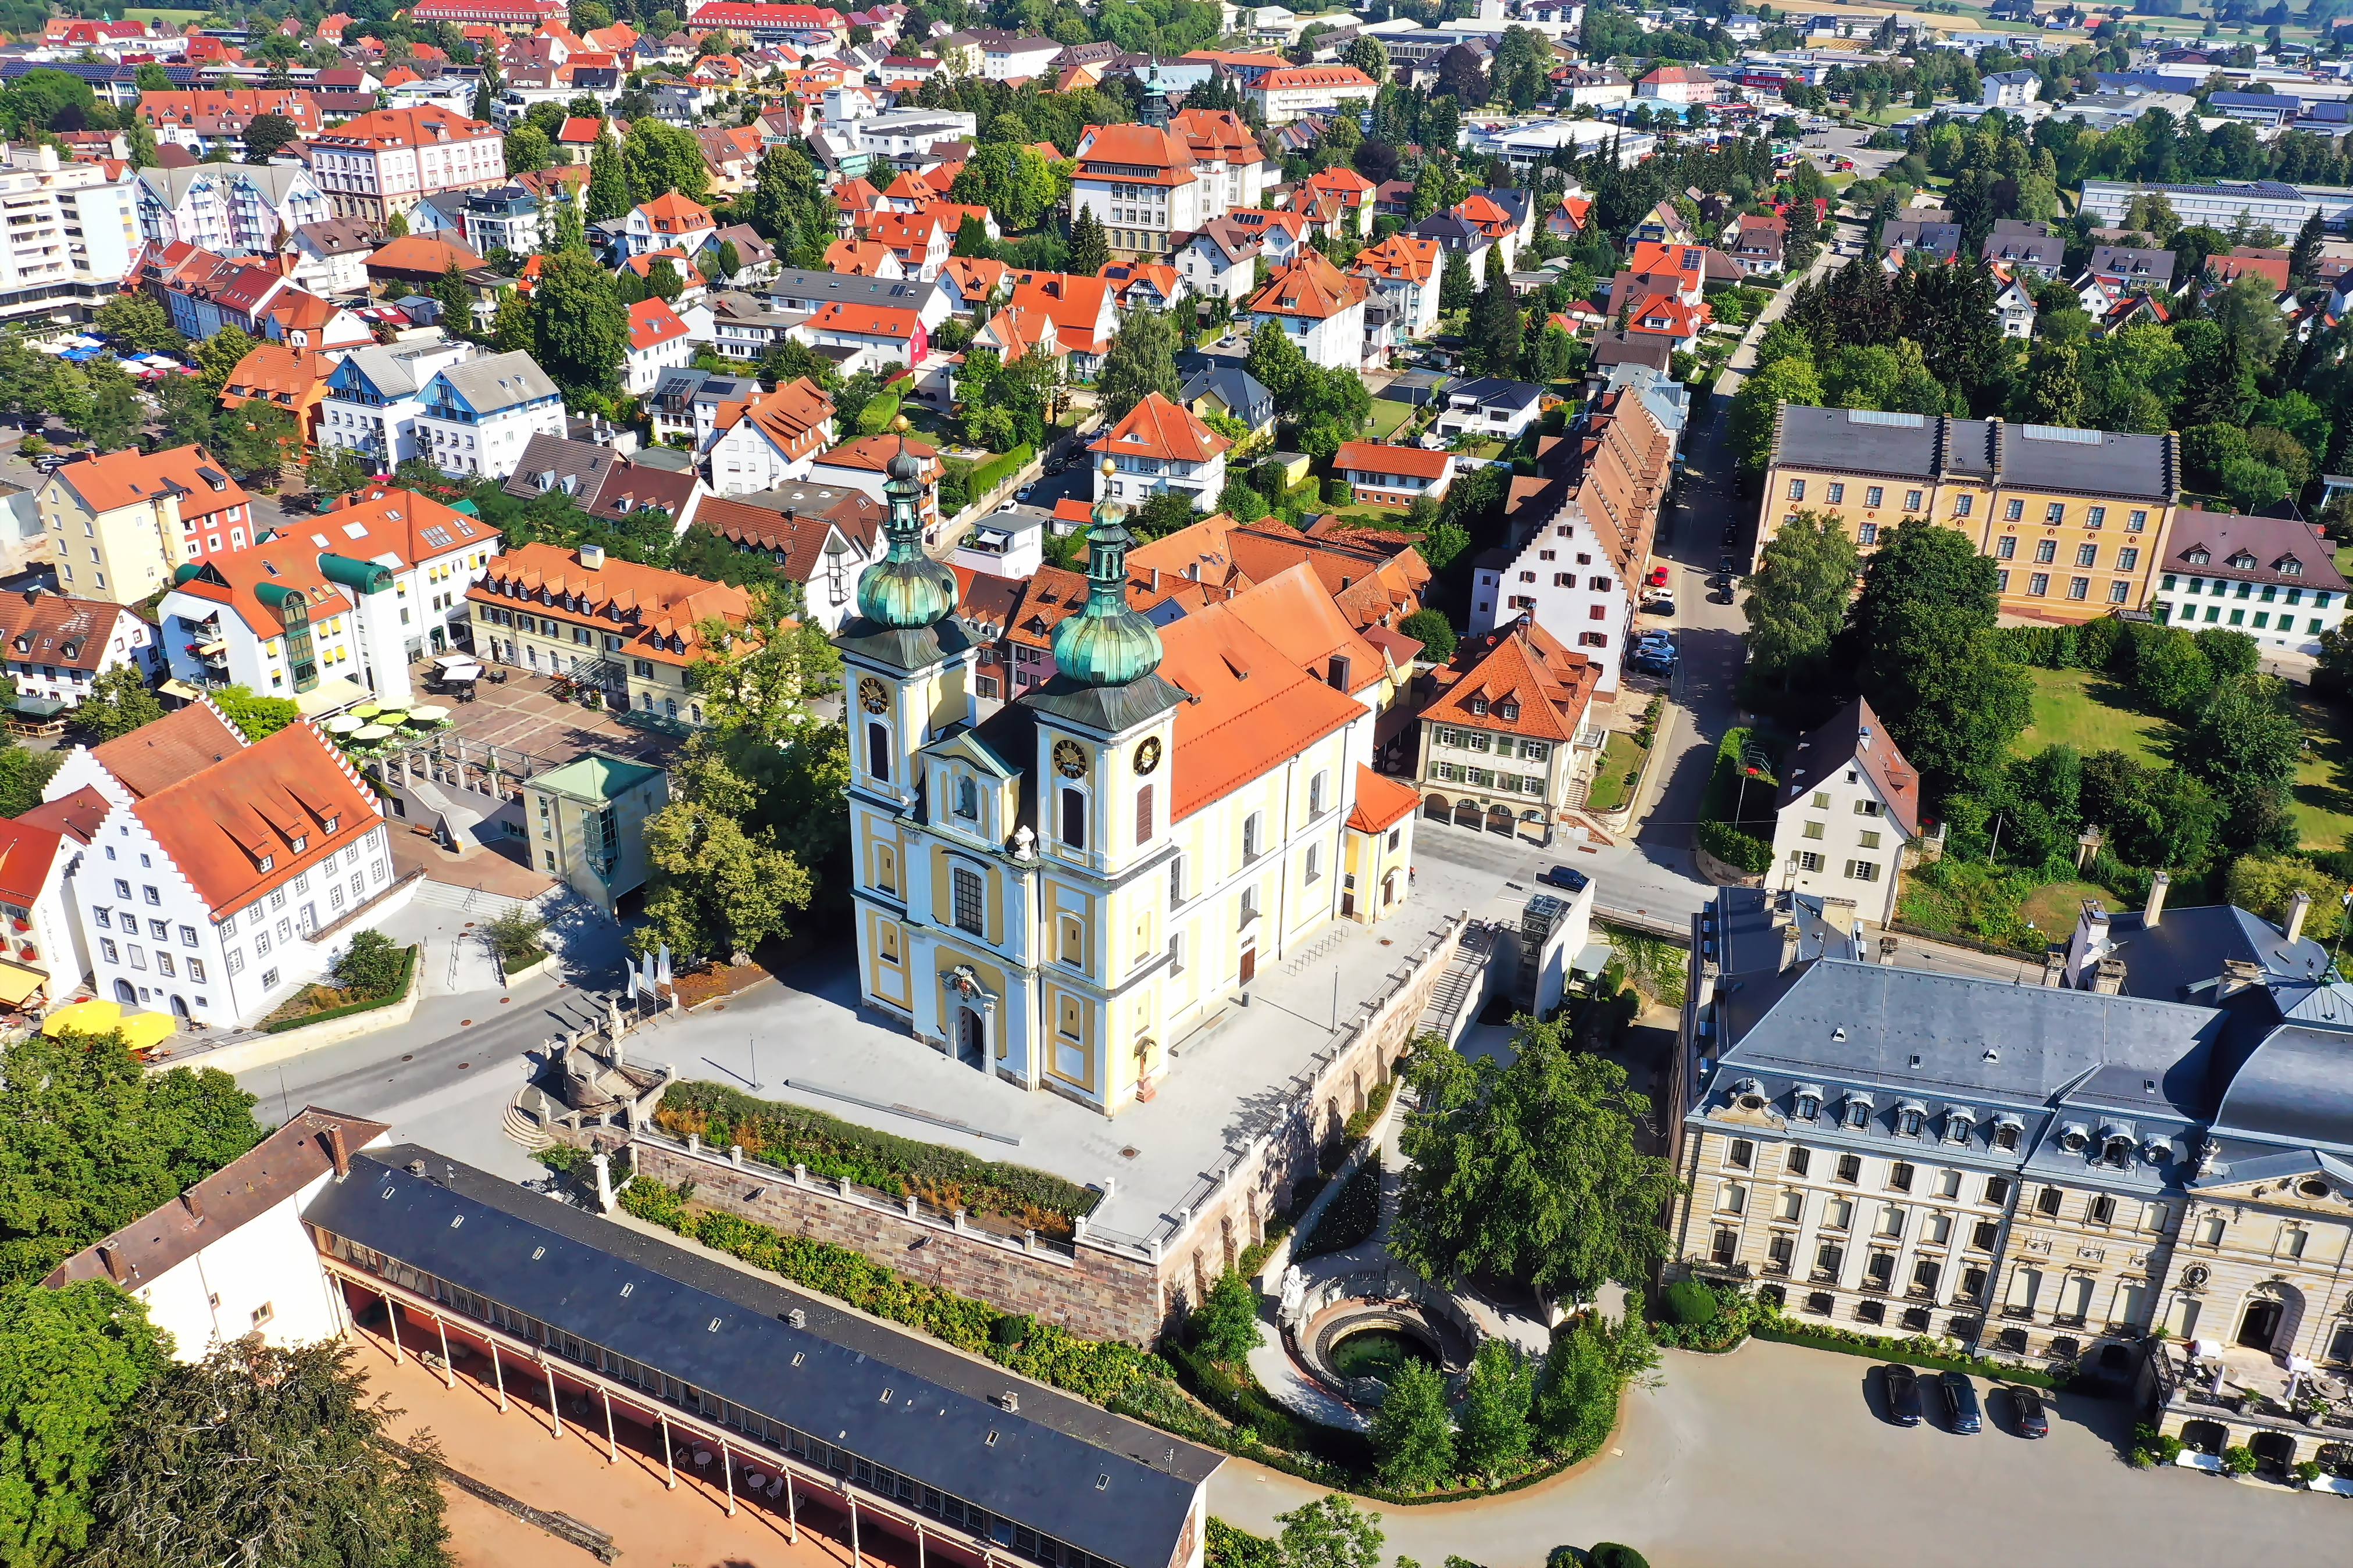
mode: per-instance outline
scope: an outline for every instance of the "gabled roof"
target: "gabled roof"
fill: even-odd
[[[435,378],[452,386],[477,415],[558,396],[560,392],[528,353],[517,351],[481,357],[443,368]]]
[[[1340,272],[1329,260],[1312,249],[1302,249],[1293,260],[1274,269],[1268,283],[1247,302],[1245,311],[1313,320],[1324,320],[1363,301],[1366,283]]]
[[[1226,607],[1311,676],[1354,696],[1379,684],[1387,673],[1381,656],[1344,616],[1312,566],[1303,561],[1275,573],[1226,601]]]
[[[1440,672],[1441,694],[1423,709],[1422,718],[1565,744],[1575,739],[1599,681],[1599,668],[1584,655],[1565,649],[1541,628],[1524,621],[1463,643],[1447,669]],[[1483,711],[1474,711],[1473,703],[1483,704]]]
[[[1863,771],[1886,806],[1892,822],[1907,839],[1918,835],[1921,798],[1919,776],[1868,704],[1858,697],[1808,736],[1789,753],[1778,809],[1788,809],[1832,774],[1852,767]]]
[[[1119,456],[1148,457],[1166,460],[1205,462],[1223,452],[1232,444],[1211,429],[1187,408],[1153,391],[1107,433],[1090,444],[1089,449]]]
[[[103,601],[82,599],[37,589],[0,595],[0,658],[93,672],[99,668],[118,631],[127,629],[126,617],[135,620],[127,607]]]
[[[467,593],[470,602],[497,605],[522,600],[540,603],[565,602],[573,614],[596,616],[624,638],[624,653],[680,667],[696,662],[705,650],[697,624],[713,616],[740,626],[748,618],[748,597],[740,588],[607,556],[599,567],[584,566],[575,552],[554,544],[534,542],[491,559],[485,576]]]
[[[246,504],[249,498],[228,474],[227,466],[201,447],[188,446],[144,455],[131,447],[66,464],[50,476],[75,494],[90,512],[100,513],[124,507],[153,503],[170,495],[183,496],[183,516]]]
[[[697,524],[735,544],[767,556],[786,577],[808,584],[823,571],[825,547],[836,531],[869,560],[878,554],[884,510],[881,503],[863,490],[850,487],[822,486],[802,481],[788,481],[780,488],[751,497],[708,497],[697,510]]]
[[[130,808],[216,917],[237,910],[296,873],[321,864],[372,832],[380,821],[373,798],[320,732],[307,721],[295,723],[145,797]]]
[[[1430,283],[1440,278],[1444,251],[1435,239],[1395,233],[1377,244],[1359,250],[1350,270],[1362,277]]]
[[[1338,447],[1332,461],[1333,469],[1419,477],[1434,480],[1446,475],[1452,462],[1452,456],[1444,450],[1431,451],[1413,447],[1392,446],[1372,441],[1350,441]]]
[[[1195,233],[1188,244],[1203,244],[1222,255],[1229,267],[1249,259],[1258,254],[1262,246],[1260,228],[1236,221],[1228,216],[1212,219]]]
[[[659,298],[651,298],[628,306],[629,340],[631,350],[638,352],[649,352],[664,343],[683,339],[688,335],[689,328],[666,301]]]
[[[214,764],[248,745],[241,734],[207,701],[195,701],[92,749],[90,755],[136,798],[153,795]]]
[[[1367,833],[1382,832],[1411,816],[1421,802],[1410,781],[1381,775],[1360,764],[1356,768],[1355,800],[1347,825],[1353,830]]]
[[[808,331],[877,338],[899,343],[912,340],[921,328],[920,311],[913,309],[894,309],[833,300],[825,304],[809,319]]]
[[[400,273],[407,276],[438,278],[453,265],[462,273],[483,268],[485,261],[461,244],[436,236],[407,235],[392,239],[369,256],[365,264],[370,271]]]

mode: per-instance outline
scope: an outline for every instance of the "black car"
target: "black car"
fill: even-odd
[[[1980,1406],[1973,1385],[1966,1374],[1954,1371],[1945,1371],[1938,1374],[1937,1383],[1941,1394],[1949,1429],[1957,1434],[1976,1434],[1981,1431]]]
[[[1720,557],[1718,564],[1718,571],[1728,574],[1737,571],[1739,565],[1730,554]]]
[[[1909,1365],[1889,1364],[1882,1370],[1890,1419],[1900,1425],[1913,1426],[1919,1425],[1922,1418],[1916,1373]]]
[[[2011,1387],[2008,1391],[2012,1405],[2014,1426],[2019,1436],[2032,1439],[2048,1436],[2049,1425],[2044,1401],[2038,1391],[2026,1387]]]

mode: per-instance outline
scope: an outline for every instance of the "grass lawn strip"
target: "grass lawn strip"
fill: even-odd
[[[2034,686],[2031,721],[2012,747],[2018,755],[2031,755],[2052,744],[2066,743],[2087,754],[2103,750],[2120,750],[2144,763],[2160,766],[2168,763],[2173,728],[2165,719],[2137,713],[2108,700],[2116,689],[2105,676],[2078,669],[2034,668],[2028,670]]]
[[[1631,797],[1648,754],[1628,732],[1610,731],[1586,800],[1588,807],[1599,813],[1620,810]]]

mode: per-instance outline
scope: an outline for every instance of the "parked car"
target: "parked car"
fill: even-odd
[[[1663,563],[1654,567],[1645,580],[1648,586],[1655,588],[1665,586],[1670,582],[1671,569]]]
[[[1883,1367],[1882,1374],[1890,1418],[1896,1423],[1907,1426],[1917,1426],[1922,1420],[1916,1373],[1911,1366],[1892,1363]]]
[[[1556,865],[1539,875],[1538,881],[1572,891],[1582,890],[1588,879],[1586,875],[1567,865]]]
[[[1719,557],[1718,571],[1725,573],[1736,573],[1738,569],[1738,563],[1729,554]]]
[[[1674,672],[1676,661],[1671,654],[1639,652],[1630,659],[1633,668],[1640,672],[1663,677],[1672,677]]]
[[[1946,1371],[1939,1373],[1937,1381],[1950,1430],[1957,1434],[1972,1435],[1981,1431],[1980,1407],[1973,1384],[1966,1375],[1957,1371]]]
[[[1672,589],[1660,588],[1649,592],[1641,607],[1643,613],[1656,615],[1672,615],[1676,605]]]
[[[1035,486],[1023,486],[1018,492],[1015,498],[1018,502],[1025,503],[1030,501]]]
[[[2007,1391],[2012,1405],[2014,1429],[2020,1436],[2031,1439],[2041,1438],[2048,1436],[2049,1425],[2043,1398],[2037,1390],[2021,1386],[2012,1386]]]

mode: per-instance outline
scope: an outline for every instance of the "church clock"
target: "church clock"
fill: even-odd
[[[1088,772],[1088,760],[1084,750],[1075,742],[1066,739],[1056,742],[1052,752],[1052,760],[1057,772],[1066,778],[1076,780],[1084,778]]]
[[[1137,746],[1133,755],[1133,770],[1139,775],[1148,775],[1155,770],[1160,762],[1162,754],[1162,742],[1157,736],[1146,736]]]
[[[887,711],[890,704],[889,693],[882,681],[869,676],[860,681],[859,690],[860,702],[862,709],[871,714],[881,714]]]

